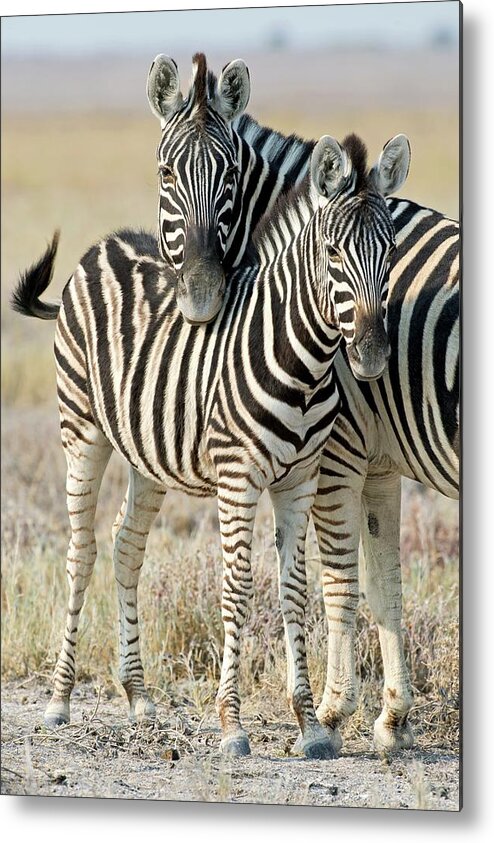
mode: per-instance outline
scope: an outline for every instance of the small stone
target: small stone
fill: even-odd
[[[338,787],[334,785],[328,788],[330,796],[336,796],[338,793]]]
[[[62,784],[66,782],[67,778],[66,774],[63,771],[57,770],[51,774],[51,779],[54,783],[58,784]]]

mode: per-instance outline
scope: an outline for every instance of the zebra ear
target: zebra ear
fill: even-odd
[[[387,196],[398,191],[404,183],[407,177],[409,170],[411,154],[409,139],[403,134],[398,134],[387,142],[384,146],[377,163],[372,169],[370,173],[370,178],[376,188],[383,196]]]
[[[155,59],[150,68],[147,81],[147,95],[151,110],[156,117],[163,123],[178,109],[182,102],[182,95],[180,91],[180,83],[177,65],[174,60],[160,53]]]
[[[330,200],[342,189],[351,173],[351,162],[346,152],[335,139],[325,134],[317,143],[312,153],[310,169],[312,182],[320,195]]]
[[[216,109],[224,116],[227,121],[231,121],[245,110],[250,97],[250,78],[248,68],[242,60],[238,59],[227,64],[221,74],[218,83],[215,104]]]

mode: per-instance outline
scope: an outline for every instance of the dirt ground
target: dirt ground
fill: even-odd
[[[43,711],[50,694],[50,687],[35,680],[2,684],[2,794],[15,794],[160,800],[203,801],[324,806],[412,808],[453,811],[459,810],[459,758],[440,749],[424,751],[418,747],[387,759],[379,758],[365,740],[345,746],[341,757],[335,761],[309,761],[289,755],[297,730],[295,724],[256,718],[243,718],[251,739],[252,757],[227,761],[219,754],[219,727],[214,715],[203,717],[191,713],[186,700],[169,699],[158,705],[158,720],[152,727],[135,726],[127,722],[124,698],[109,699],[90,685],[75,687],[72,700],[72,724],[50,733],[43,725]]]

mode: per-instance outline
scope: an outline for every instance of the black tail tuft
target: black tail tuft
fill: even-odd
[[[39,298],[46,290],[52,279],[60,233],[58,229],[54,235],[52,241],[42,258],[25,272],[21,274],[20,279],[11,296],[11,305],[14,310],[24,315],[44,319],[56,319],[60,308],[60,304],[41,302]]]

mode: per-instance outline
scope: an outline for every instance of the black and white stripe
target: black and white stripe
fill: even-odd
[[[75,671],[75,646],[80,611],[96,554],[93,522],[98,491],[112,448],[130,463],[129,497],[116,525],[114,558],[120,605],[121,675],[135,718],[151,717],[154,709],[145,690],[139,652],[136,589],[148,531],[167,487],[203,495],[217,493],[224,566],[222,609],[225,631],[224,657],[217,702],[226,754],[243,755],[250,749],[239,715],[238,671],[241,633],[252,593],[250,547],[257,500],[266,487],[273,501],[280,572],[280,595],[287,643],[289,700],[300,724],[303,750],[308,757],[333,757],[333,747],[316,718],[307,674],[304,622],[306,592],[304,546],[307,523],[316,490],[321,453],[340,408],[333,362],[342,337],[362,376],[375,377],[386,358],[383,313],[395,229],[383,196],[390,188],[384,165],[367,172],[364,146],[352,136],[342,146],[326,135],[316,146],[311,158],[311,178],[278,204],[257,235],[253,252],[256,257],[233,272],[219,316],[206,326],[190,326],[179,313],[171,270],[149,253],[150,241],[123,231],[87,252],[64,290],[55,339],[62,440],[67,456],[67,495],[72,534],[67,561],[70,591],[65,637],[55,672],[55,689],[45,717],[50,725],[67,722]],[[52,248],[35,272],[25,278],[17,300],[31,289],[41,293],[40,277],[50,279],[54,253]],[[408,169],[408,144],[400,135],[384,148],[404,180]],[[362,318],[366,329],[357,337]]]

